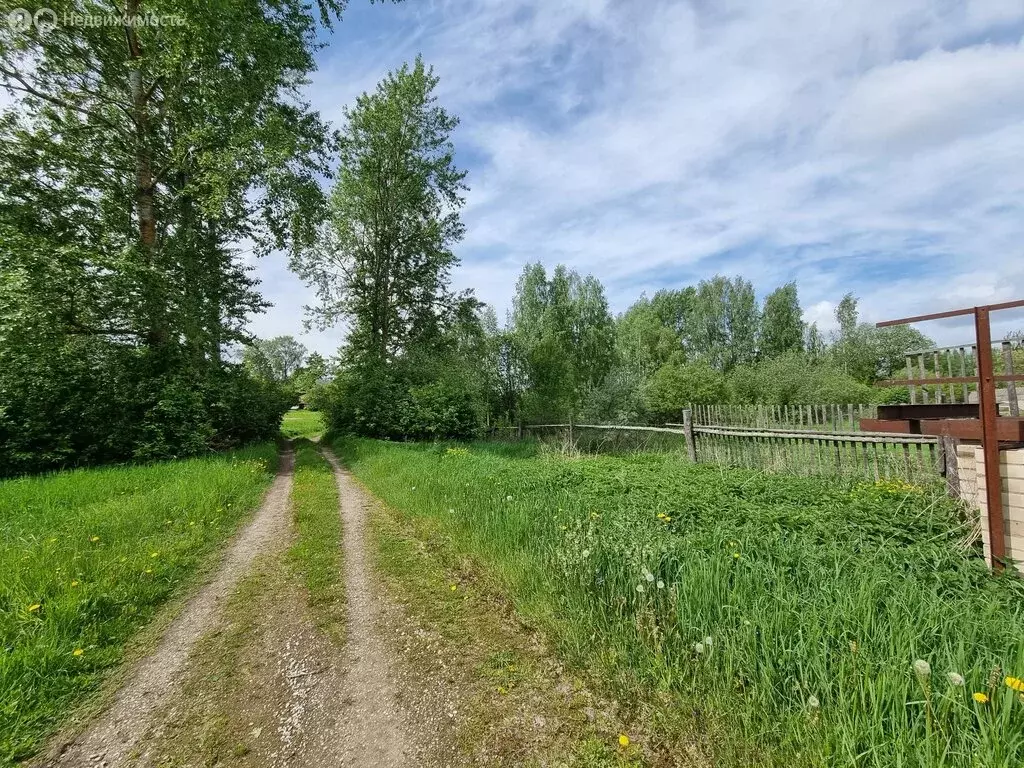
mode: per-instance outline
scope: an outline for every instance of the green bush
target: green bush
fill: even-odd
[[[738,367],[730,373],[728,383],[729,401],[741,404],[793,405],[797,404],[868,403],[877,397],[876,390],[827,363],[815,362],[802,353],[795,352],[752,365]]]
[[[0,353],[0,477],[74,466],[179,457],[274,437],[288,402],[278,386],[258,383],[236,365],[193,370],[157,357],[146,349],[113,344],[97,339],[75,339],[45,355],[15,355],[8,349]]]
[[[678,417],[682,410],[692,404],[711,404],[724,402],[726,393],[726,384],[724,376],[707,364],[702,362],[684,363],[678,360],[673,360],[659,368],[647,383],[644,394],[646,406],[657,420],[663,421]]]
[[[417,381],[401,366],[363,366],[339,374],[330,384],[322,385],[314,400],[315,406],[323,412],[328,432],[394,439],[434,439],[471,437],[478,433],[482,406],[476,393],[464,379],[456,375],[437,375],[428,381]]]

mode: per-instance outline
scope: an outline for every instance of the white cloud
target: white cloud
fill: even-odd
[[[872,70],[860,79],[825,129],[826,134],[833,134],[838,144],[881,151],[896,149],[906,152],[913,152],[954,141],[965,136],[988,131],[1024,119],[1024,45],[1009,47],[982,45],[955,51],[934,50],[916,60],[899,62]]]

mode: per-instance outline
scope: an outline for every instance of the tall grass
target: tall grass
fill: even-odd
[[[205,555],[216,549],[236,528],[240,520],[257,505],[270,482],[276,459],[274,445],[265,445],[215,456],[134,467],[80,470],[0,482],[0,704],[0,763],[7,764],[32,753],[66,713],[97,687],[102,675],[122,658],[126,641],[152,617],[157,608],[192,579]]]
[[[452,448],[342,440],[336,446],[356,473],[382,498],[408,515],[434,517],[457,548],[476,558],[499,580],[524,615],[545,625],[571,661],[598,669],[625,702],[648,714],[654,729],[667,735],[675,729],[711,730],[715,764],[903,766],[1019,766],[1024,764],[1024,703],[1003,677],[1024,677],[1024,588],[1016,576],[991,577],[980,557],[966,557],[957,549],[963,529],[958,508],[940,493],[897,481],[855,484],[690,465],[674,456],[590,457],[568,460],[552,455],[535,456],[536,445],[481,444]]]

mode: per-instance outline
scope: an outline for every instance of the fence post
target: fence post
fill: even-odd
[[[945,477],[947,493],[950,497],[960,498],[960,485],[958,461],[958,451],[959,439],[944,435],[941,439],[941,445],[943,456],[943,473]]]
[[[522,417],[520,416],[518,420],[517,433],[518,439],[521,440],[523,439],[523,426]]]
[[[1012,417],[1019,417],[1019,404],[1016,385],[1015,381],[1009,380],[1006,384],[1009,406],[1009,412]],[[1011,376],[1015,374],[1014,367],[1013,352],[1011,343],[1007,341],[1002,341],[1002,354],[1004,362],[1004,373]]]
[[[697,459],[692,420],[692,413],[691,409],[683,409],[683,425],[689,458],[693,463],[697,463]]]

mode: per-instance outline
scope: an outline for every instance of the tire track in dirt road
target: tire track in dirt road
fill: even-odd
[[[411,722],[407,706],[412,703],[405,697],[389,653],[382,612],[387,606],[374,581],[366,539],[366,518],[370,499],[328,448],[322,446],[321,450],[334,469],[343,524],[345,586],[348,616],[347,647],[348,664],[344,683],[346,707],[337,737],[346,745],[344,765],[362,768],[395,768],[424,765],[431,746],[430,730],[436,738],[437,730],[423,727],[439,712],[418,712],[416,725]]]
[[[158,710],[178,686],[196,643],[218,620],[222,605],[249,570],[256,557],[284,545],[289,524],[289,499],[292,482],[294,455],[289,445],[280,455],[278,472],[256,515],[234,539],[213,579],[199,589],[169,626],[154,651],[139,661],[104,712],[78,736],[58,746],[49,756],[36,764],[52,768],[82,768],[86,766],[117,768],[126,764],[136,753]]]

